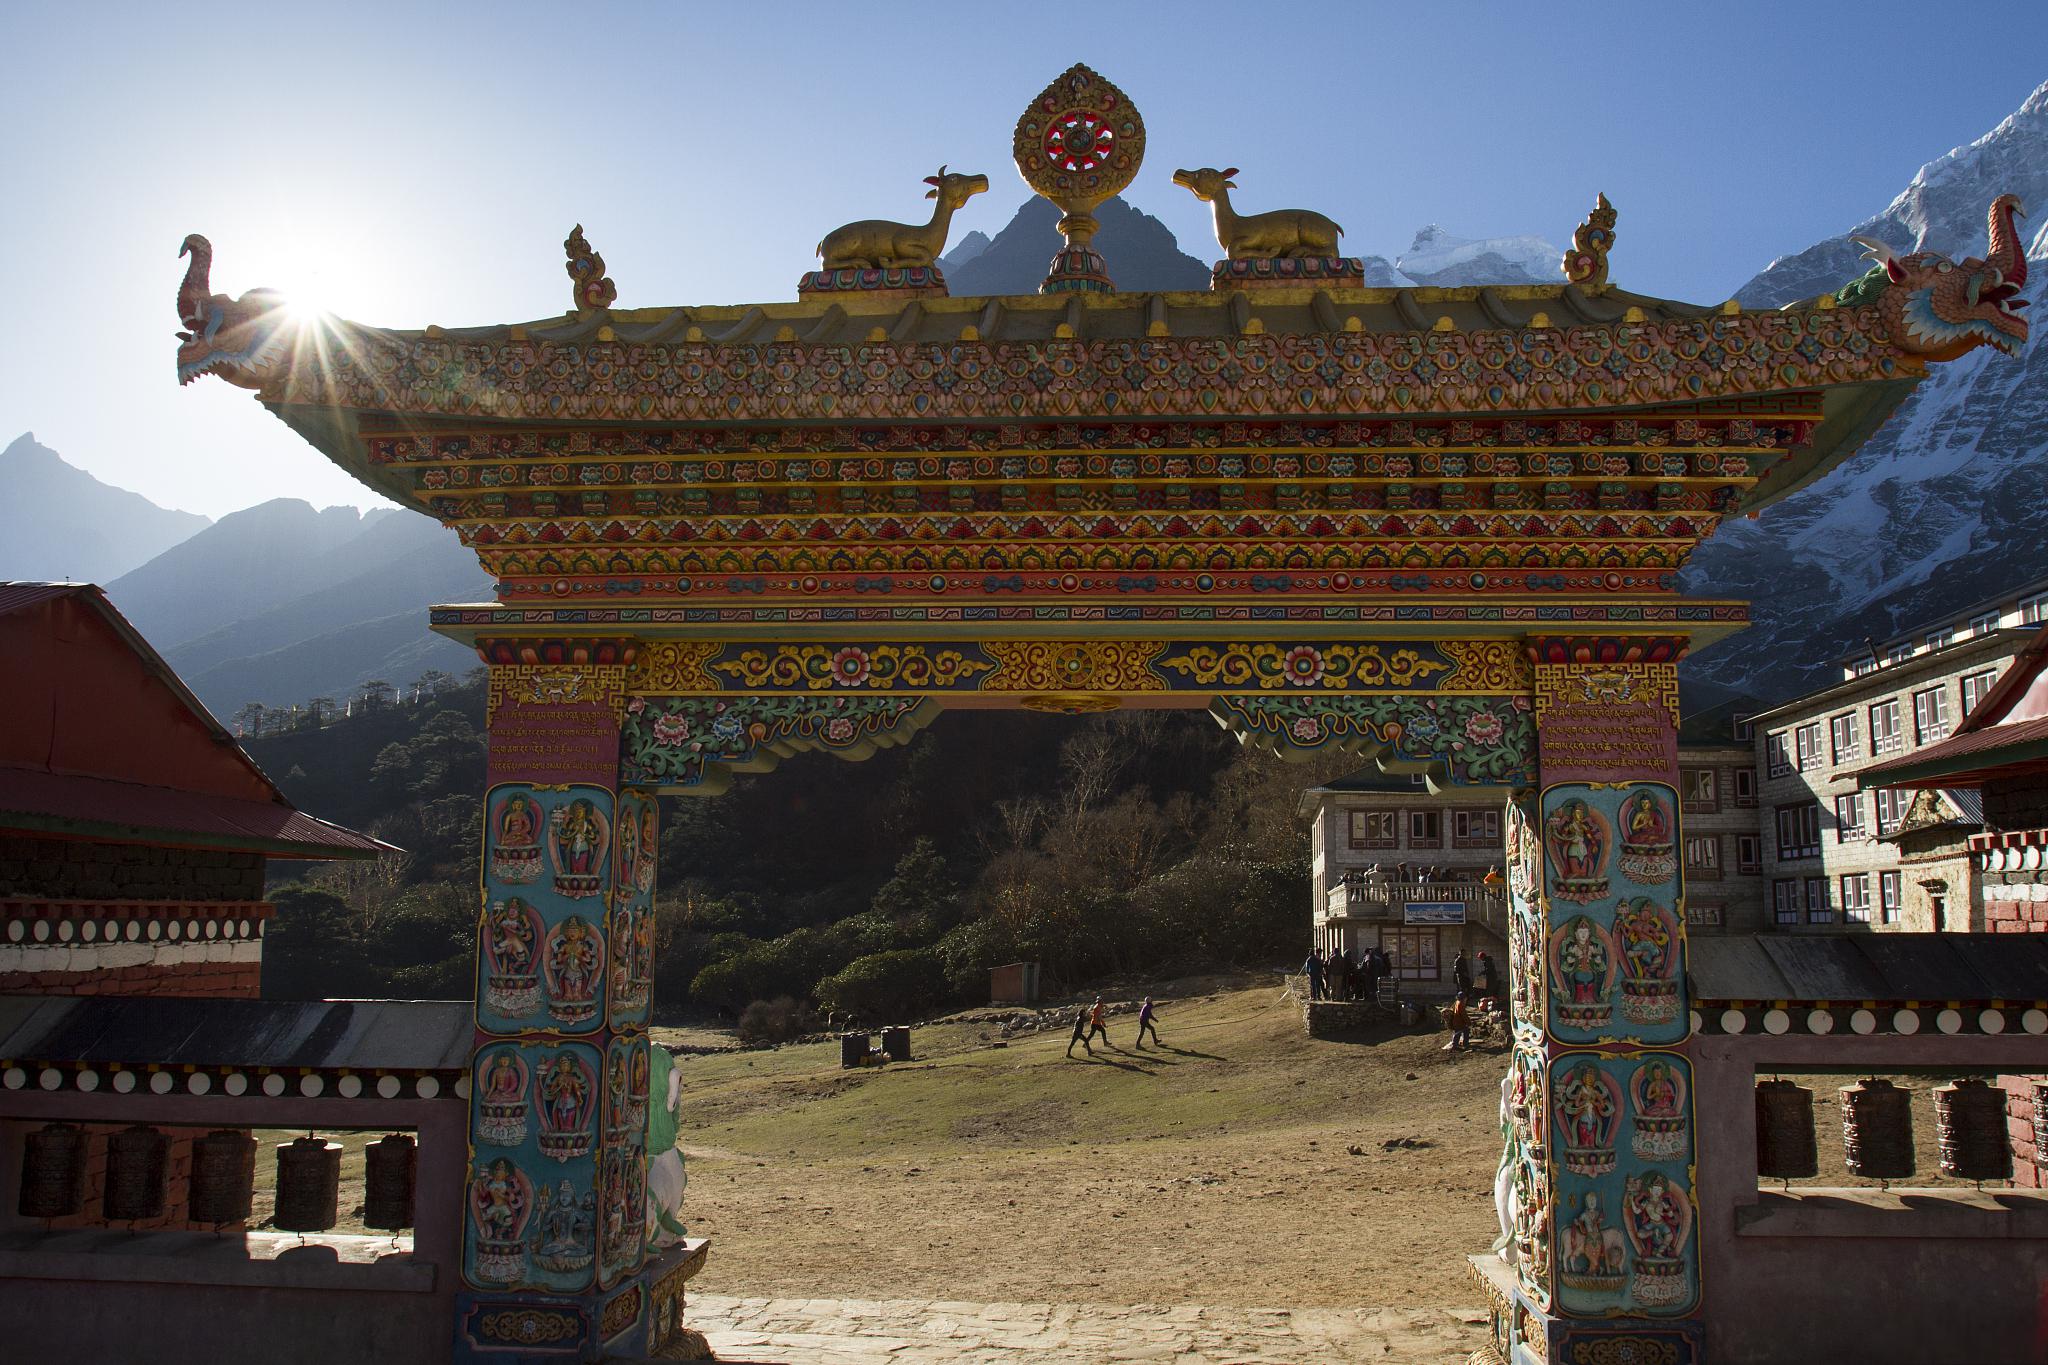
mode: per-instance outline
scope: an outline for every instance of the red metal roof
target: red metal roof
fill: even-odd
[[[0,766],[0,827],[121,838],[184,836],[176,842],[302,857],[362,857],[392,851],[391,847],[369,836],[318,820],[284,803],[247,800],[12,766]]]
[[[1898,773],[1921,785],[1956,786],[1971,775],[2017,764],[2031,764],[2039,760],[2039,754],[2020,752],[2027,746],[2048,743],[2048,716],[1958,734],[1945,741],[1857,772],[1859,784],[1864,788],[1888,785],[1884,779]]]

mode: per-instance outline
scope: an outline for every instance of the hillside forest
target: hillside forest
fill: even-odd
[[[1302,950],[1309,902],[1308,827],[1295,813],[1301,791],[1357,762],[1296,765],[1244,750],[1203,712],[1134,711],[1080,719],[1023,712],[949,713],[908,744],[858,762],[802,753],[768,774],[738,776],[723,796],[663,799],[654,1008],[658,1023],[724,1017],[755,1036],[788,1036],[829,1012],[879,1023],[987,1000],[989,967],[1018,960],[1040,962],[1054,989],[1073,989],[1097,978],[1279,962]],[[295,724],[256,726],[248,749],[302,810],[373,834],[405,851],[374,862],[271,865],[276,913],[265,949],[264,994],[279,998],[360,997],[467,998],[471,990],[485,750],[483,673],[355,698],[345,715],[304,709]]]

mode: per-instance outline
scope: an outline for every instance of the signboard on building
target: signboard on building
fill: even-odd
[[[1466,921],[1466,906],[1464,902],[1405,902],[1402,922],[1407,925],[1463,925]]]

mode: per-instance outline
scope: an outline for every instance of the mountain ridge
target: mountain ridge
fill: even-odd
[[[200,514],[162,507],[140,494],[105,482],[64,460],[56,451],[39,443],[29,430],[0,450],[0,580],[54,580],[106,583],[206,529],[212,521]]]

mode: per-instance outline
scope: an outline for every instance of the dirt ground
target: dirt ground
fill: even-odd
[[[1022,1036],[999,1048],[992,1025],[954,1024],[918,1030],[913,1063],[842,1072],[835,1043],[682,1059],[689,1184],[684,1220],[713,1243],[711,1259],[693,1288],[709,1294],[1327,1306],[1465,1304],[1481,1298],[1462,1257],[1488,1247],[1496,1232],[1490,1189],[1500,1147],[1496,1116],[1504,1052],[1442,1052],[1446,1034],[1393,1033],[1358,1043],[1307,1039],[1297,1004],[1268,981],[1185,983],[1160,1008],[1161,1050],[1135,1048],[1130,1015],[1110,1020],[1112,1047],[1065,1059],[1066,1031]]]

